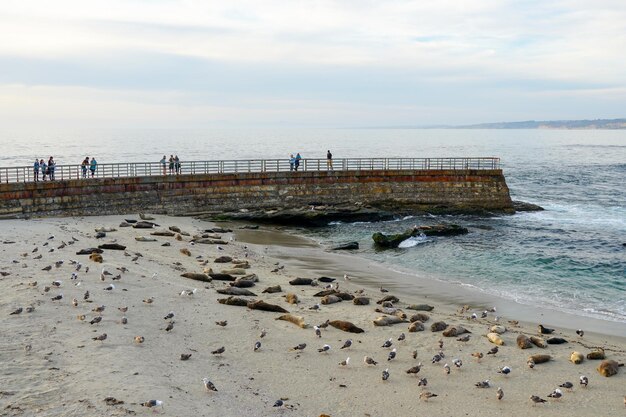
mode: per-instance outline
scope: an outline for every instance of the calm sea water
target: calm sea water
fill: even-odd
[[[545,306],[575,314],[626,322],[626,247],[622,246],[626,239],[626,131],[470,130],[403,130],[397,129],[339,130],[78,130],[37,132],[26,130],[0,132],[3,153],[0,157],[0,166],[27,165],[36,157],[46,158],[53,154],[58,164],[79,163],[86,156],[95,156],[100,163],[128,161],[158,161],[163,154],[178,154],[181,160],[264,158],[285,158],[291,153],[300,152],[304,157],[323,158],[327,149],[331,149],[335,157],[403,156],[407,157],[500,156],[513,198],[542,205],[547,211],[495,217],[460,216],[422,216],[387,222],[360,224],[334,224],[324,228],[303,232],[324,244],[356,240],[361,244],[360,256],[374,259],[391,267],[472,287],[529,305]],[[458,223],[469,227],[471,234],[450,238],[434,238],[407,242],[406,248],[388,251],[375,251],[371,244],[371,234],[376,231],[397,232],[415,224],[434,224],[442,221]]]

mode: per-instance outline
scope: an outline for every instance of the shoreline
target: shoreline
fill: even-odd
[[[312,276],[330,275],[336,278],[342,278],[335,271],[343,271],[353,277],[354,283],[376,290],[382,285],[410,298],[423,301],[434,300],[451,308],[457,309],[465,304],[477,309],[496,307],[498,315],[529,324],[537,323],[574,331],[581,328],[591,329],[598,335],[626,337],[626,323],[575,314],[544,307],[528,305],[520,302],[484,292],[479,289],[459,283],[449,282],[399,269],[392,269],[388,266],[347,251],[330,251],[314,240],[300,235],[294,231],[268,226],[262,226],[257,230],[233,230],[240,241],[256,245],[259,248],[270,244],[269,254],[296,268],[310,272]]]

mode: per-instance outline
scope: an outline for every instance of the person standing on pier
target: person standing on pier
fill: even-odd
[[[181,173],[181,165],[179,157],[177,155],[174,157],[175,171],[177,175]]]
[[[39,163],[43,179],[43,181],[46,181],[46,177],[48,173],[48,167],[44,160],[42,158]]]
[[[87,157],[82,161],[81,165],[82,173],[82,178],[87,178],[87,171],[90,164],[89,157]]]
[[[170,155],[169,162],[169,173],[171,176],[174,172],[174,156],[172,155]]]
[[[51,181],[55,179],[55,170],[56,164],[52,156],[49,158],[48,165],[48,170],[49,178]]]
[[[167,160],[166,155],[163,155],[163,157],[160,161],[161,165],[162,165],[163,173],[164,177],[167,173],[166,169],[167,167]]]
[[[332,170],[333,168],[332,154],[329,149],[328,151],[327,149],[327,169]]]
[[[40,164],[38,159],[36,157],[33,167],[33,171],[34,181],[37,182],[39,178],[39,174]]]
[[[299,166],[302,158],[300,154],[301,153],[297,153],[296,157],[295,158],[295,171],[298,171]]]
[[[92,156],[90,164],[91,177],[94,178],[97,167],[97,162],[94,156],[93,158]]]
[[[290,167],[290,171],[294,171],[296,161],[294,155],[292,154],[291,153],[289,161]]]

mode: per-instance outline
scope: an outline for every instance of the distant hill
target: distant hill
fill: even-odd
[[[459,126],[455,126],[452,128],[461,129],[591,129],[626,129],[626,117],[619,119],[607,119],[585,120],[572,120],[550,121],[532,121],[510,122],[487,123]]]

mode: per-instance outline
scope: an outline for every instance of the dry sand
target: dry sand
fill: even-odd
[[[164,401],[156,412],[173,416],[321,416],[389,416],[402,415],[471,416],[521,415],[563,416],[616,416],[625,414],[626,370],[622,367],[617,375],[606,379],[595,370],[600,361],[585,360],[580,366],[567,361],[573,350],[586,354],[595,346],[603,346],[609,359],[626,362],[626,338],[589,330],[582,339],[567,327],[558,328],[555,334],[568,340],[568,344],[521,350],[514,343],[518,334],[537,335],[536,324],[514,325],[508,321],[518,317],[501,317],[498,322],[510,329],[502,335],[505,343],[496,355],[487,355],[479,362],[470,355],[474,352],[487,353],[494,345],[483,336],[494,322],[494,312],[484,319],[469,320],[469,314],[482,312],[482,305],[460,315],[455,300],[433,298],[433,293],[407,294],[385,278],[378,279],[379,269],[361,265],[361,261],[349,256],[325,258],[318,248],[292,242],[282,234],[269,239],[283,244],[282,248],[239,241],[254,241],[254,232],[225,233],[226,245],[190,244],[190,238],[156,237],[157,242],[137,242],[135,236],[149,236],[150,231],[117,227],[125,216],[0,221],[0,271],[9,274],[1,277],[0,311],[3,315],[0,351],[1,378],[0,409],[1,416],[110,416],[153,413],[139,404],[152,399]],[[280,305],[313,326],[329,320],[348,320],[366,331],[355,335],[328,326],[319,339],[312,328],[303,329],[284,321],[275,321],[279,314],[217,304],[216,288],[225,286],[223,281],[200,282],[181,277],[182,272],[201,272],[207,266],[216,272],[233,266],[212,262],[221,254],[247,260],[260,281],[251,290],[267,302]],[[413,315],[406,305],[425,302],[435,305],[424,332],[408,333],[406,322],[387,327],[374,327],[376,300],[392,293],[401,299],[394,305]],[[352,293],[360,289],[373,300],[369,306],[355,306],[349,301],[323,306],[317,311],[308,309],[320,300],[312,295],[322,287],[290,286],[287,281],[296,277],[318,278],[320,272],[338,279],[341,289]],[[212,225],[195,219],[155,216],[160,230],[175,225],[194,236]],[[468,343],[430,331],[430,324],[440,320],[465,327],[473,333]],[[75,251],[114,240],[128,247],[125,251],[105,250],[102,265]],[[551,354],[554,360],[531,369],[525,365],[528,355]],[[563,389],[563,398],[554,401],[546,396],[566,380],[574,383],[573,393]],[[428,401],[420,401],[419,378],[427,378],[427,390],[438,395]],[[390,337],[398,355],[393,361],[386,361],[390,349],[380,347]],[[439,352],[438,342],[443,339],[445,359],[434,365],[430,360]],[[72,281],[70,259],[83,263],[77,279]],[[95,239],[95,227],[116,227],[102,239]],[[283,294],[293,292],[302,300],[298,305],[286,304]],[[93,325],[88,322],[99,314],[91,309],[105,304],[102,321]],[[167,333],[165,315],[174,310],[175,329]],[[201,378],[209,377],[219,392],[206,392]],[[100,281],[102,267],[122,279]],[[417,376],[406,375],[405,371],[420,362],[424,365]],[[282,293],[262,294],[262,289],[279,283]],[[36,311],[10,315],[17,307],[34,306]],[[539,395],[549,402],[532,406],[529,396]],[[583,389],[577,382],[581,374],[589,377],[589,386]],[[364,366],[365,354],[380,362],[375,366]],[[489,379],[492,388],[475,388],[474,383]],[[513,370],[507,377],[496,372],[505,364]],[[180,296],[181,290],[198,288],[194,296]],[[303,342],[308,346],[300,353],[288,349]],[[339,350],[346,338],[354,341],[350,349]],[[43,291],[55,280],[62,280],[61,287]],[[461,370],[451,365],[454,357],[464,361]],[[346,283],[341,277],[347,269],[355,277]],[[389,367],[390,379],[383,383],[380,373]],[[391,284],[389,294],[381,294],[378,286]],[[333,346],[327,354],[317,352],[325,343]],[[105,398],[112,397],[124,404],[106,405]],[[504,399],[496,400],[496,387],[504,389]],[[274,401],[282,398],[286,406],[273,408]],[[192,353],[190,360],[180,361],[180,353]],[[453,368],[449,376],[443,372],[444,362]],[[337,365],[349,356],[351,360],[346,368]],[[134,343],[135,335],[146,338],[143,344]],[[221,319],[229,321],[225,328],[214,324]],[[254,342],[261,341],[261,350],[253,352]],[[104,342],[91,339],[106,332]],[[224,345],[223,355],[210,353]],[[267,329],[267,337],[259,338],[260,329]],[[112,283],[117,287],[110,292],[103,289]],[[287,261],[276,266],[276,255]],[[63,300],[53,301],[53,296],[63,293]],[[82,300],[88,289],[91,303]],[[154,296],[152,305],[141,301]],[[59,268],[53,264],[60,259],[65,262]],[[396,340],[403,331],[407,340]],[[129,307],[123,315],[117,307]],[[179,252],[186,247],[192,256]],[[119,323],[124,314],[129,323]],[[87,315],[83,322],[76,315]],[[51,271],[41,270],[51,264]]]

